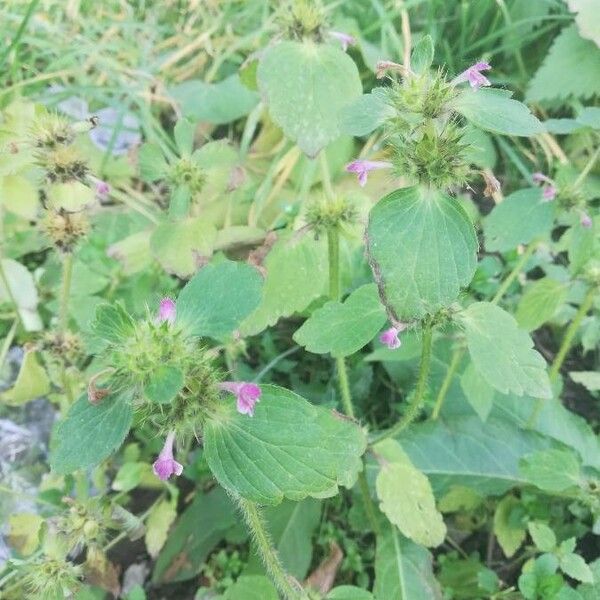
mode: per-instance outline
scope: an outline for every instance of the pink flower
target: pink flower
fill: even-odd
[[[157,319],[159,323],[166,321],[170,326],[174,323],[176,316],[176,306],[175,301],[167,297],[160,301]]]
[[[592,218],[590,216],[587,212],[581,210],[580,215],[580,223],[582,227],[587,228],[591,228],[593,224]]]
[[[379,337],[379,341],[390,349],[398,349],[401,345],[401,341],[399,335],[402,331],[406,329],[407,325],[403,323],[397,323],[396,325],[389,328],[382,332]]]
[[[470,85],[474,90],[484,86],[491,86],[490,81],[480,72],[482,71],[491,70],[491,65],[485,62],[477,62],[456,77],[452,82],[455,85],[468,81]]]
[[[175,436],[175,432],[170,432],[167,436],[163,447],[157,459],[153,464],[153,473],[163,481],[169,480],[170,476],[174,474],[178,476],[182,474],[183,468],[181,464],[174,460],[173,451],[173,447]]]
[[[220,383],[219,386],[221,390],[235,394],[237,398],[237,409],[239,413],[253,416],[255,404],[259,401],[261,394],[261,389],[257,384],[245,382],[234,382],[226,381]]]
[[[333,31],[329,31],[328,34],[335,39],[341,43],[342,49],[346,53],[348,46],[353,46],[356,42],[354,37],[348,34],[341,32]]]
[[[540,172],[536,172],[532,174],[532,178],[533,182],[542,185],[542,195],[545,201],[553,201],[557,194],[557,188],[554,181],[550,178],[544,174]]]
[[[348,172],[357,174],[359,183],[362,188],[367,182],[368,172],[372,170],[392,168],[393,164],[389,162],[385,161],[355,160],[347,165],[345,169]]]
[[[95,193],[97,197],[101,200],[105,200],[110,192],[110,188],[109,184],[101,180],[97,180],[95,187]]]

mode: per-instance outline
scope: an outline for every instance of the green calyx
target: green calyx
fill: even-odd
[[[175,163],[171,167],[167,177],[168,182],[174,187],[181,186],[187,186],[192,193],[197,193],[201,191],[206,181],[206,176],[202,168],[193,163],[189,158],[182,158]]]
[[[326,27],[325,13],[323,8],[320,3],[308,0],[291,0],[282,13],[282,28],[287,38],[291,40],[301,41],[305,39],[309,39],[315,42],[322,42],[324,37],[324,31]]]
[[[306,213],[306,221],[317,237],[331,229],[342,229],[356,222],[357,216],[357,211],[353,204],[345,198],[341,197],[335,197],[330,200],[323,198],[313,201],[308,207]]]

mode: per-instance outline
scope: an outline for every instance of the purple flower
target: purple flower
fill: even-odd
[[[168,480],[173,473],[178,476],[182,474],[183,468],[181,464],[174,460],[173,451],[173,447],[175,436],[175,432],[170,432],[167,436],[163,447],[157,459],[153,464],[153,472],[163,481]]]
[[[545,201],[553,201],[557,194],[557,188],[554,181],[550,178],[544,174],[540,172],[536,172],[532,174],[532,178],[533,182],[542,185],[542,195]]]
[[[355,160],[346,166],[345,170],[350,173],[356,173],[358,177],[358,182],[362,188],[366,184],[369,171],[373,170],[390,168],[393,166],[391,162],[383,161]]]
[[[167,297],[160,301],[157,319],[159,323],[166,322],[171,325],[175,322],[176,314],[176,305],[175,301]]]
[[[97,197],[101,200],[105,200],[110,192],[110,185],[106,182],[101,180],[97,180],[95,186],[95,193]]]
[[[592,219],[588,213],[582,210],[580,213],[580,223],[582,227],[587,228],[591,228],[593,224],[593,223]]]
[[[257,384],[245,382],[236,382],[227,381],[219,383],[219,389],[235,394],[237,398],[237,409],[239,413],[253,416],[255,404],[259,401],[261,394],[261,389]]]
[[[486,87],[491,85],[490,81],[480,72],[483,71],[491,70],[491,65],[485,62],[477,62],[456,77],[452,82],[455,85],[468,81],[472,89],[478,89],[481,87],[486,86]]]
[[[334,31],[329,31],[328,34],[335,39],[341,43],[342,49],[346,53],[348,46],[353,46],[356,42],[354,37],[346,33]]]
[[[397,323],[396,325],[389,328],[382,332],[379,337],[379,341],[390,349],[398,349],[401,345],[401,341],[399,335],[402,331],[406,329],[407,325],[403,323]]]
[[[556,187],[552,185],[546,185],[544,186],[543,187],[542,195],[545,201],[552,201],[556,197],[557,191]]]

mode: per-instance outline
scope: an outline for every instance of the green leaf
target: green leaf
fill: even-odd
[[[165,270],[182,278],[188,278],[197,271],[198,267],[212,255],[217,232],[214,226],[204,218],[196,217],[174,222],[166,222],[159,224],[150,237],[150,247],[153,255]]]
[[[556,547],[557,542],[555,534],[545,523],[530,521],[528,524],[528,528],[531,538],[538,549],[543,552],[552,552]]]
[[[176,495],[168,499],[164,499],[153,506],[149,514],[146,524],[145,542],[147,550],[151,557],[155,558],[166,542],[168,533],[171,525],[177,516]]]
[[[530,331],[537,329],[555,315],[566,300],[567,292],[567,285],[549,278],[543,278],[528,286],[518,305],[515,317],[518,324],[521,328]]]
[[[24,219],[31,221],[35,220],[40,206],[40,202],[38,189],[26,177],[19,175],[7,175],[0,178],[0,194],[1,204],[4,209],[18,215]]]
[[[577,98],[586,99],[600,94],[600,79],[597,75],[600,71],[600,49],[594,43],[579,36],[575,24],[563,29],[555,39],[541,66],[530,81],[526,96],[527,100],[531,102],[562,100],[569,98]]]
[[[121,445],[131,426],[133,411],[127,397],[123,395],[114,395],[103,398],[99,404],[94,405],[89,402],[86,393],[72,405],[64,419],[56,424],[53,432],[50,459],[52,470],[58,474],[68,474],[78,469],[97,465]]]
[[[45,370],[39,363],[35,351],[27,350],[24,355],[17,378],[12,388],[7,391],[3,392],[0,396],[1,401],[14,406],[23,404],[39,397],[44,396],[50,391],[50,381]]]
[[[572,578],[583,583],[594,583],[594,576],[590,568],[585,561],[580,555],[574,553],[570,553],[560,557],[560,562],[559,562],[561,570],[567,575]]]
[[[526,530],[519,520],[515,520],[513,516],[521,506],[519,500],[511,495],[506,495],[498,504],[494,513],[493,526],[493,531],[506,557],[508,558],[512,557],[524,541],[526,534]]]
[[[267,273],[264,285],[262,299],[256,311],[251,314],[242,325],[243,335],[253,335],[276,323],[280,317],[288,316],[306,309],[313,300],[326,293],[328,282],[328,264],[326,244],[322,240],[317,242],[307,235],[299,239],[293,236],[280,238],[266,257],[264,264]]]
[[[0,277],[0,303],[15,303],[25,331],[38,331],[42,329],[42,322],[37,312],[38,300],[38,294],[33,276],[25,266],[15,260],[9,259],[1,259],[3,271],[6,281]]]
[[[185,118],[180,118],[174,126],[174,136],[178,151],[181,156],[189,156],[192,152],[194,140],[195,124]]]
[[[273,584],[269,578],[263,575],[241,575],[234,584],[229,587],[223,597],[223,600],[278,600],[279,596]]]
[[[171,531],[155,565],[152,579],[154,583],[162,582],[167,583],[191,579],[199,573],[204,561],[215,546],[225,537],[225,533],[237,523],[238,517],[235,507],[227,494],[222,488],[218,487],[205,494],[198,490],[192,503],[184,510]]]
[[[259,95],[242,84],[238,75],[234,74],[217,83],[209,83],[199,80],[188,80],[171,88],[169,92],[180,105],[183,115],[196,121],[210,123],[216,125],[229,123],[249,114],[259,101]]]
[[[349,56],[337,47],[329,45],[319,45],[309,41],[300,42],[284,41],[266,49],[260,61],[257,72],[259,88],[265,98],[273,121],[282,128],[286,136],[295,143],[309,156],[314,157],[324,147],[341,135],[339,122],[341,110],[361,94],[362,88],[357,67]]]
[[[138,162],[141,178],[147,182],[152,182],[164,178],[168,169],[168,165],[159,146],[153,143],[145,143],[140,147],[138,157]]]
[[[15,513],[5,516],[8,522],[8,530],[6,534],[6,539],[11,548],[15,550],[23,557],[31,555],[38,547],[40,543],[40,532],[44,523],[43,517],[34,513]]]
[[[426,73],[430,68],[433,62],[434,54],[434,45],[431,36],[427,34],[420,38],[413,48],[411,54],[411,67],[414,72],[418,74]]]
[[[436,508],[433,494],[428,478],[414,466],[396,441],[389,439],[377,444],[374,448],[376,455],[383,458],[381,467],[376,480],[376,488],[381,510],[393,524],[397,526],[404,535],[419,544],[426,546],[438,546],[444,541],[446,529],[442,516]]]
[[[354,136],[366,136],[382,124],[388,119],[394,117],[395,111],[388,101],[388,93],[386,88],[376,87],[370,93],[362,95],[355,101],[342,109],[340,119],[340,128],[343,133]]]
[[[545,491],[554,492],[560,492],[575,486],[579,486],[581,482],[580,467],[580,461],[573,451],[566,449],[556,449],[552,448],[533,453],[522,458],[519,465],[520,472],[533,484]]]
[[[589,391],[593,392],[600,391],[600,373],[593,371],[578,371],[580,372],[571,371],[569,375],[573,381],[582,385]]]
[[[122,342],[132,335],[135,325],[133,320],[121,304],[117,302],[114,304],[101,304],[96,309],[94,321],[92,324],[92,332],[99,338],[108,342],[117,344]]]
[[[409,187],[393,192],[381,200],[371,209],[367,233],[369,260],[382,297],[388,306],[389,312],[400,320],[420,318],[450,304],[457,298],[462,287],[468,285],[474,274],[476,266],[477,239],[471,222],[458,201],[436,191],[415,187]]]
[[[329,592],[325,598],[325,600],[374,600],[374,596],[369,591],[353,586],[347,585],[343,585],[334,588]]]
[[[279,504],[283,499],[300,500],[308,496],[328,497],[336,493],[339,485],[351,487],[361,467],[360,457],[367,446],[364,432],[351,421],[328,410],[311,404],[291,391],[275,386],[263,385],[261,397],[253,417],[237,413],[233,397],[223,402],[223,411],[206,422],[204,433],[204,453],[209,466],[220,484],[228,490],[253,501],[265,504]]]
[[[256,269],[246,264],[227,260],[213,264],[206,265],[188,282],[179,295],[177,302],[177,324],[190,335],[205,336],[221,339],[231,334],[240,324],[258,305],[261,298],[262,278]]]
[[[444,494],[453,484],[469,487],[482,494],[501,494],[512,487],[529,483],[518,469],[519,461],[524,455],[547,448],[550,444],[549,440],[534,432],[518,428],[508,419],[495,417],[492,413],[485,423],[476,416],[456,416],[412,426],[398,438],[404,450],[418,469],[428,476],[436,495]]]
[[[469,363],[462,375],[460,381],[462,389],[468,401],[471,405],[482,421],[486,420],[492,408],[495,393],[494,388],[490,386],[477,370],[472,363]]]
[[[471,125],[467,125],[461,142],[466,146],[464,150],[464,158],[470,163],[483,169],[488,168],[492,169],[496,166],[497,156],[495,147],[490,135],[483,131]]]
[[[175,367],[167,365],[159,365],[151,375],[144,387],[144,392],[146,397],[153,402],[161,404],[167,404],[171,402],[183,388],[184,382],[184,376],[182,372]]]
[[[591,106],[583,108],[577,115],[576,121],[582,125],[596,130],[600,129],[600,107]]]
[[[453,108],[462,115],[474,125],[482,129],[498,134],[518,136],[531,136],[543,132],[544,128],[537,118],[530,112],[529,108],[520,102],[513,99],[503,90],[485,89],[467,89],[463,90],[454,102]]]
[[[331,301],[313,312],[309,319],[297,330],[293,337],[296,342],[311,352],[320,354],[329,353],[334,357],[344,357],[355,353],[369,342],[385,324],[387,317],[383,308],[380,303],[376,284],[367,284],[354,291],[344,302]]]
[[[597,10],[598,6],[595,0],[566,0],[570,11],[571,12],[577,13],[575,20],[581,36],[586,39],[592,40],[600,48],[600,17]]]
[[[472,360],[476,368],[489,384],[502,393],[512,392],[521,396],[525,394],[540,398],[552,398],[552,393],[544,359],[533,347],[533,343],[529,335],[519,328],[514,318],[498,306],[487,302],[479,302],[471,305],[461,313],[460,319],[465,329],[468,349]]]
[[[57,212],[62,211],[69,213],[81,212],[82,211],[96,202],[94,190],[80,182],[75,180],[62,183],[54,183],[47,185],[45,189],[46,195],[46,206]]]
[[[512,250],[520,244],[528,243],[541,236],[549,234],[552,228],[555,208],[552,202],[543,201],[541,188],[529,188],[512,193],[493,209],[489,216],[484,219],[485,248],[491,252]]]
[[[377,536],[375,568],[374,596],[379,599],[410,600],[422,599],[433,600],[442,600],[442,595],[441,589],[433,574],[432,563],[432,556],[430,552],[401,535],[395,527],[386,527],[381,535]]]

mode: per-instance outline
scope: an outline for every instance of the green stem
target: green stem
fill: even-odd
[[[367,517],[371,525],[373,532],[377,535],[381,534],[381,532],[375,506],[369,490],[366,474],[366,461],[363,456],[363,469],[358,476],[358,482],[362,497]]]
[[[63,264],[61,293],[60,298],[58,331],[63,334],[67,329],[69,312],[69,298],[71,286],[73,263],[73,254],[69,252],[64,255]]]
[[[431,417],[434,420],[438,418],[450,385],[464,353],[464,348],[460,347],[454,350],[447,372],[441,387],[437,396],[433,411]]]
[[[549,373],[550,382],[554,383],[559,375],[561,367],[568,353],[577,332],[584,318],[593,305],[597,290],[593,285],[586,294],[575,316],[569,325],[566,331],[558,351],[551,366]],[[535,424],[544,405],[544,398],[538,398],[533,411],[528,421],[528,426],[532,428]]]
[[[355,415],[352,402],[346,365],[343,357],[337,357],[336,360],[337,370],[342,402],[345,414],[354,419]]]
[[[238,502],[259,553],[268,572],[271,576],[276,586],[287,600],[309,599],[306,594],[299,586],[294,586],[292,582],[292,578],[287,574],[273,545],[263,519],[256,504],[240,497]]]
[[[420,412],[424,402],[430,368],[433,342],[433,325],[430,320],[424,323],[421,357],[417,384],[413,400],[400,420],[388,430],[382,432],[373,438],[371,445],[375,444],[389,437],[394,437],[400,433],[416,419]]]
[[[500,286],[491,302],[493,304],[497,304],[502,298],[510,286],[521,271],[537,247],[538,242],[535,241],[531,243],[523,253],[513,269]]]
[[[337,301],[340,299],[340,263],[339,240],[339,233],[337,227],[330,227],[327,232],[329,264],[329,294],[331,299]]]
[[[590,172],[600,155],[600,145],[594,153],[574,183],[574,188],[576,189],[583,183],[587,176]]]

